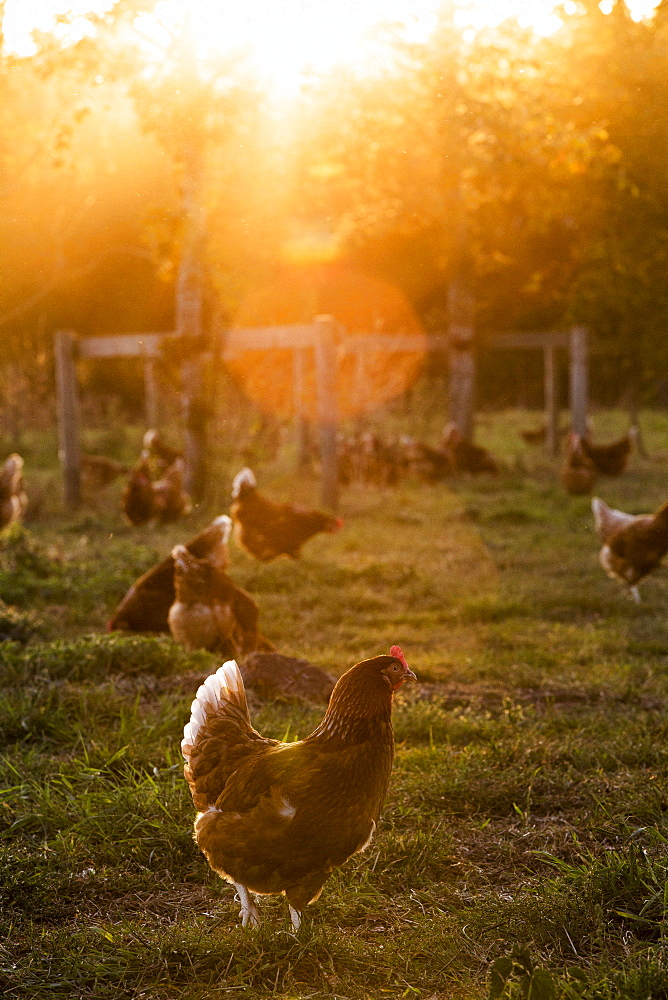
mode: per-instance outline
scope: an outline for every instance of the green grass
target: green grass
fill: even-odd
[[[241,930],[232,890],[212,873],[191,839],[193,809],[182,774],[180,739],[197,684],[218,662],[209,653],[186,654],[167,637],[125,637],[103,633],[110,612],[136,576],[225,507],[199,509],[188,522],[153,531],[129,529],[116,513],[117,490],[98,509],[67,516],[50,495],[40,516],[0,540],[0,794],[0,997],[195,1000],[228,997],[329,998],[547,998],[577,1000],[651,1000],[668,997],[668,650],[666,573],[660,571],[642,585],[644,601],[637,607],[600,571],[588,499],[565,497],[558,484],[555,463],[522,442],[516,430],[538,425],[540,415],[513,413],[481,416],[479,437],[505,461],[500,479],[461,479],[431,487],[408,481],[395,490],[348,489],[341,500],[345,530],[310,541],[302,561],[257,565],[233,548],[231,574],[260,604],[262,630],[281,649],[339,674],[356,660],[400,644],[421,682],[398,695],[395,711],[396,765],[383,817],[372,846],[332,876],[297,936],[290,931],[283,899],[263,899],[264,925],[256,932]],[[625,477],[599,481],[598,492],[615,507],[647,511],[665,499],[668,417],[646,413],[642,422],[651,459],[633,458]],[[296,740],[315,727],[322,710],[280,703],[253,706],[253,723],[267,735]],[[284,459],[259,470],[260,482],[275,496],[317,502],[317,483],[291,474]],[[26,457],[35,482],[55,482],[56,472],[36,441]],[[438,415],[417,425],[398,408],[387,417],[396,430],[416,430],[435,441]],[[602,439],[624,430],[624,415],[603,412],[594,418]],[[122,459],[138,434],[106,440],[109,453]],[[221,497],[235,467],[221,465]]]

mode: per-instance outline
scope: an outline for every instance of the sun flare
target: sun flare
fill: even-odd
[[[201,57],[243,50],[255,72],[274,94],[284,97],[296,92],[310,75],[341,65],[363,66],[372,62],[380,28],[384,26],[397,30],[410,41],[427,40],[434,27],[442,0],[340,0],[335,6],[325,0],[249,0],[242,4],[222,3],[218,0],[158,0],[154,12],[137,16],[136,25],[145,39],[158,45],[179,23],[188,9],[193,20]],[[85,30],[82,14],[110,8],[110,0],[7,0],[4,21],[5,47],[9,51],[28,55],[34,48],[30,33],[35,29],[76,36]],[[562,23],[554,0],[460,0],[455,5],[454,22],[466,32],[472,33],[512,18],[539,35],[553,34]],[[659,0],[626,0],[634,20],[651,16]],[[56,16],[69,13],[75,17],[71,25],[56,25]],[[577,0],[565,0],[562,6],[566,14],[577,13]],[[605,14],[611,6],[610,0],[601,0],[600,8]]]

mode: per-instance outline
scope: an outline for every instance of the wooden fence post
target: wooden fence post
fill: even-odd
[[[305,378],[308,348],[297,347],[293,348],[293,384],[295,419],[296,445],[296,462],[298,471],[308,466],[310,462],[308,425],[306,417],[304,400],[305,394]]]
[[[546,345],[543,349],[544,363],[544,396],[546,439],[546,449],[549,455],[556,457],[559,452],[559,412],[556,379],[556,362],[555,347]]]
[[[145,353],[143,360],[144,394],[145,412],[145,416],[147,427],[154,428],[158,426],[158,401],[157,384],[155,372],[155,359],[150,353]]]
[[[449,420],[454,423],[467,440],[473,440],[475,426],[475,396],[476,364],[474,350],[474,329],[475,303],[466,275],[460,274],[457,278],[453,279],[448,287],[449,337]]]
[[[71,508],[75,508],[80,504],[81,494],[79,419],[79,407],[76,370],[76,334],[70,330],[60,330],[55,333],[54,346],[57,398],[59,449],[59,456],[64,476],[64,497],[66,505]]]
[[[333,316],[315,316],[314,323],[317,329],[315,344],[315,361],[317,388],[317,400],[321,461],[321,500],[324,506],[336,513],[338,506],[338,492],[337,433],[336,366],[335,323]]]
[[[571,327],[569,344],[570,364],[570,398],[572,431],[577,434],[584,436],[587,432],[588,392],[588,333],[586,327]]]
[[[475,413],[475,379],[476,369],[475,358],[470,338],[467,342],[455,341],[449,352],[449,418],[458,428],[467,440],[472,440],[474,435]]]

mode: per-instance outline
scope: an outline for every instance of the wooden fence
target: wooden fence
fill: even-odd
[[[293,394],[298,432],[304,438],[303,391],[308,352],[314,351],[317,400],[317,416],[321,461],[321,502],[329,509],[336,511],[338,504],[337,433],[336,373],[337,355],[350,352],[358,357],[362,371],[366,352],[408,352],[443,349],[447,341],[435,337],[365,333],[340,335],[336,322],[329,316],[320,316],[310,324],[231,329],[223,351],[223,359],[230,359],[247,350],[291,349],[293,353]],[[173,333],[126,334],[80,338],[73,331],[63,330],[55,334],[55,355],[58,404],[59,452],[64,478],[64,494],[67,505],[73,507],[80,503],[80,424],[76,364],[77,358],[103,358],[132,357],[143,358],[147,425],[155,425],[156,409],[155,361],[165,338],[174,337]],[[486,336],[480,345],[489,349],[543,349],[547,446],[555,454],[558,442],[558,411],[556,385],[556,349],[563,348],[569,351],[569,378],[572,427],[578,433],[586,433],[588,381],[587,330],[579,326],[566,331],[527,332]],[[473,367],[469,389],[474,390]]]

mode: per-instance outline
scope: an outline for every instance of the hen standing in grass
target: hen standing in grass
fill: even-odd
[[[27,496],[24,490],[22,473],[24,462],[23,458],[17,453],[13,453],[8,456],[0,469],[0,528],[21,520],[27,507],[28,501]]]
[[[103,456],[91,454],[81,454],[81,484],[84,495],[88,498],[94,500],[97,493],[113,482],[122,475],[126,475],[131,471],[128,465]]]
[[[499,467],[497,462],[488,450],[467,440],[454,422],[450,422],[443,429],[441,440],[441,448],[447,454],[452,466],[457,471],[478,474],[487,472],[498,476]]]
[[[561,481],[566,491],[572,495],[582,495],[591,492],[597,478],[598,472],[594,464],[584,453],[582,446],[582,439],[580,435],[571,432],[568,438],[565,457],[559,473]]]
[[[294,744],[263,738],[251,726],[242,678],[235,662],[227,662],[198,689],[189,723],[185,726],[182,749],[186,762],[184,770],[198,813],[195,823],[195,839],[213,869],[236,887],[240,899],[242,924],[258,924],[259,913],[250,893],[286,895],[294,928],[299,927],[303,907],[317,899],[328,876],[354,854],[364,849],[372,838],[388,786],[393,761],[394,747],[391,714],[393,693],[408,679],[416,679],[398,646],[393,646],[389,654],[364,660],[349,669],[336,683],[324,719],[310,736]]]
[[[664,503],[653,515],[633,515],[611,508],[596,496],[592,501],[596,532],[603,543],[599,556],[600,564],[610,577],[618,580],[627,587],[636,602],[640,602],[638,584],[644,577],[657,568],[668,551],[668,502]]]
[[[258,492],[254,473],[248,468],[243,468],[233,481],[231,514],[233,522],[236,542],[249,554],[260,561],[267,562],[281,555],[298,558],[302,545],[314,535],[321,532],[334,532],[343,526],[342,520],[320,511],[306,509],[290,503],[278,503],[267,499]]]
[[[614,476],[621,475],[627,466],[630,455],[634,446],[637,442],[639,432],[637,426],[632,426],[626,435],[615,441],[605,445],[594,445],[586,435],[581,438],[581,447],[585,455],[594,465],[599,472],[605,475]]]
[[[145,432],[142,441],[142,452],[141,457],[150,461],[155,467],[159,476],[178,459],[183,458],[183,453],[179,450],[172,447],[166,444],[161,437],[159,431],[155,429],[150,429]]]
[[[151,479],[149,463],[147,457],[142,457],[132,471],[122,495],[121,507],[128,521],[135,527],[150,523],[168,523],[190,513],[192,509],[192,503],[184,488],[184,460],[178,457],[163,473],[161,479],[154,482]]]
[[[258,606],[248,593],[235,585],[233,581],[208,558],[197,558],[182,544],[173,548],[175,598],[168,615],[170,631],[177,642],[189,650],[201,649],[233,656],[244,656],[257,650],[273,650],[273,646],[258,633]]]

